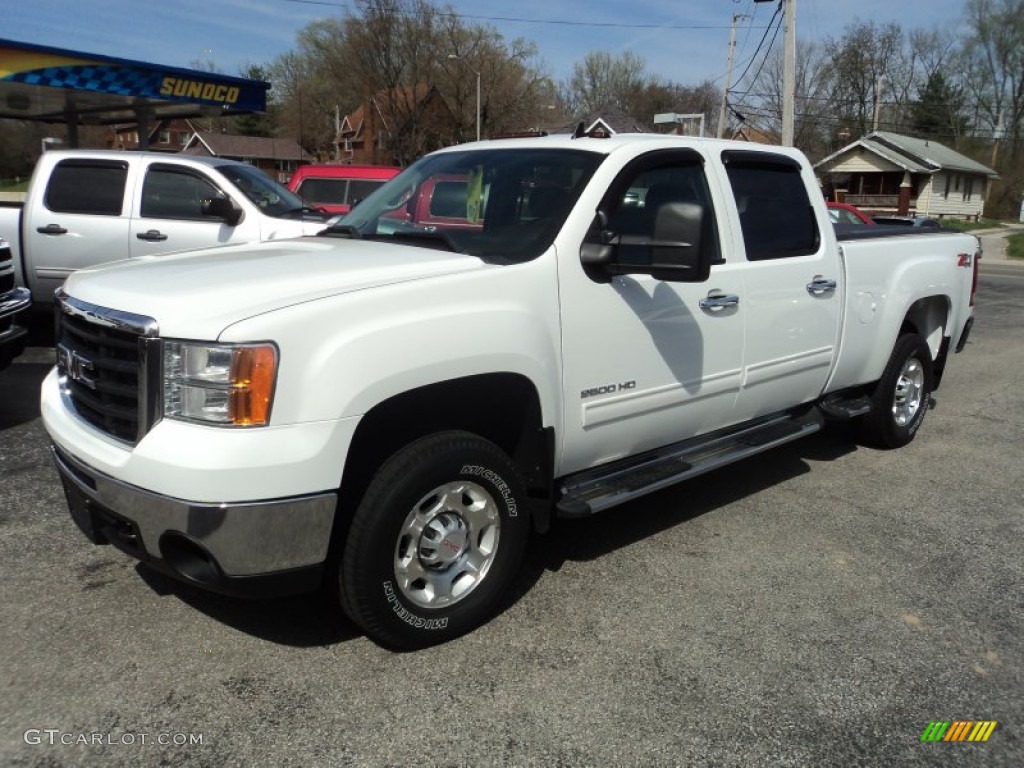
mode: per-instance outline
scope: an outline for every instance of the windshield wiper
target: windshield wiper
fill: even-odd
[[[359,229],[351,225],[339,224],[335,224],[318,232],[317,236],[340,237],[351,239],[362,239],[363,236]]]
[[[446,250],[458,253],[463,253],[462,249],[456,245],[448,232],[444,231],[401,231],[386,235],[373,236],[374,239],[392,241],[408,241],[414,245],[423,245],[440,250]]]

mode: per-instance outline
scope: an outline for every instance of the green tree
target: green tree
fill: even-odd
[[[963,103],[962,92],[948,83],[941,71],[935,71],[929,77],[917,100],[913,104],[911,114],[911,127],[914,134],[923,137],[930,136],[947,141],[951,138],[956,138],[964,132],[965,122],[961,114]]]

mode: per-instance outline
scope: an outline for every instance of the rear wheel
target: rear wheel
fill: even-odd
[[[431,435],[402,448],[377,471],[352,519],[339,572],[342,608],[372,639],[391,647],[413,649],[440,643],[473,629],[491,617],[520,566],[529,531],[525,494],[512,462],[496,445],[471,433],[450,431]]]
[[[872,411],[861,419],[861,435],[866,443],[883,448],[899,448],[911,442],[922,423],[930,406],[933,383],[933,366],[929,347],[923,338],[916,334],[905,334],[897,340],[889,361],[872,395]]]

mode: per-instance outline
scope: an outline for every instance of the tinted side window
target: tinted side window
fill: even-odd
[[[635,175],[629,176],[621,198],[612,203],[607,229],[618,241],[617,260],[621,263],[635,265],[649,264],[656,255],[657,249],[651,247],[650,242],[657,239],[656,227],[659,211],[665,204],[680,203],[700,204],[704,211],[701,236],[701,249],[710,253],[711,262],[720,262],[718,235],[711,198],[702,164],[695,160],[690,162],[669,162],[651,167],[641,167]]]
[[[48,209],[55,212],[119,216],[122,211],[128,164],[117,161],[65,160],[58,163],[52,173],[46,191],[45,204]]]
[[[195,219],[217,219],[204,214],[204,204],[223,193],[207,180],[197,175],[177,168],[162,166],[152,166],[147,173],[143,188],[140,216],[150,218]]]
[[[761,260],[809,255],[817,252],[820,241],[816,220],[807,191],[796,162],[787,157],[740,151],[730,151],[723,154],[728,176],[737,207],[748,260]]]
[[[342,178],[307,178],[301,182],[296,191],[300,195],[306,200],[315,204],[344,205],[347,201],[346,193],[348,181]]]
[[[347,203],[354,204],[369,196],[374,191],[385,183],[384,180],[360,179],[352,179],[349,184],[348,198]]]

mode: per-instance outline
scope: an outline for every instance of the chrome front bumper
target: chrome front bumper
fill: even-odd
[[[337,498],[334,492],[256,502],[220,503],[177,499],[128,485],[97,471],[55,446],[52,451],[74,521],[93,544],[110,544],[175,578],[219,593],[262,598],[317,589],[321,581],[333,524]]]

